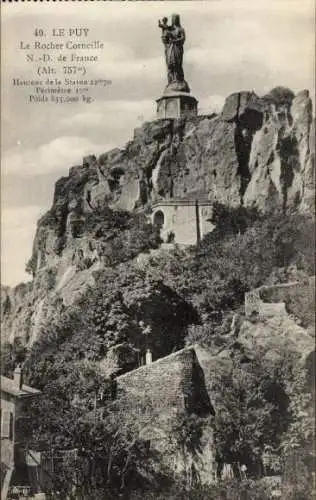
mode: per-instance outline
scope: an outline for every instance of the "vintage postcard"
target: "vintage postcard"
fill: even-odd
[[[33,1],[2,2],[1,9],[1,499],[92,500],[225,500],[309,500],[315,497],[315,319],[314,293],[315,173],[315,4],[313,0],[79,1]]]

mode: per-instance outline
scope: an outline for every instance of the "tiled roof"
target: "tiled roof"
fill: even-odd
[[[14,380],[6,377],[5,376],[1,376],[1,392],[4,392],[12,395],[18,397],[22,397],[29,396],[37,394],[39,394],[41,391],[31,387],[24,384],[23,383],[22,388],[17,387],[17,386]]]

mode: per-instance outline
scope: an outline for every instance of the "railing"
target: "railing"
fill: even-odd
[[[213,110],[215,109],[207,108],[198,108],[197,113],[197,117],[202,116],[214,116],[220,113],[220,112]],[[155,113],[154,115],[148,116],[142,116],[142,115],[137,117],[137,124],[140,128],[144,123],[157,120],[157,116]]]
[[[198,108],[198,116],[207,115],[215,115],[213,116],[220,114],[220,112],[210,108]]]

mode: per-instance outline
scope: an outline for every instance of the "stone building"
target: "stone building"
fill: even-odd
[[[208,201],[177,199],[158,201],[152,207],[152,221],[153,225],[159,228],[161,237],[165,243],[176,243],[186,245],[194,245],[199,243],[205,234],[211,232],[215,226],[211,223],[212,211],[212,203]]]
[[[10,490],[15,490],[19,493],[24,494],[31,489],[25,480],[21,481],[21,476],[19,473],[21,468],[25,468],[26,464],[21,462],[21,450],[27,437],[19,432],[18,420],[22,409],[23,404],[31,398],[36,397],[41,393],[36,389],[23,384],[23,376],[21,368],[18,366],[15,370],[13,379],[1,376],[1,500],[6,500],[10,498]],[[25,484],[19,484],[20,481]]]
[[[214,416],[215,412],[207,391],[205,384],[204,374],[196,354],[194,346],[190,346],[159,359],[148,363],[134,370],[117,377],[117,399],[123,410],[124,418],[133,419],[138,422],[140,436],[149,443],[150,448],[160,454],[166,467],[176,475],[180,474],[187,478],[190,484],[193,469],[203,483],[215,480],[215,459],[212,429],[208,422],[210,417]],[[191,450],[187,449],[184,456],[179,440],[179,433],[185,432],[185,420],[195,416],[204,422],[202,435]]]

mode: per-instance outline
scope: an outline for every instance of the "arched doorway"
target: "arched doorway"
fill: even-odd
[[[160,231],[163,227],[165,222],[165,218],[164,213],[160,210],[159,210],[153,214],[153,225]]]

